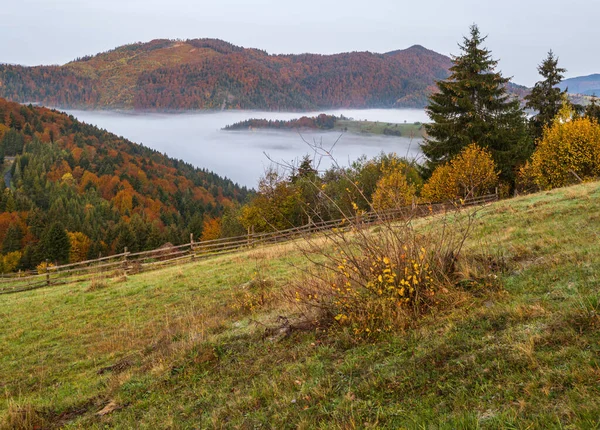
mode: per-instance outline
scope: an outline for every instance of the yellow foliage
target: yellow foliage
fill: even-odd
[[[22,253],[19,251],[15,251],[6,254],[1,257],[2,273],[14,272],[18,265],[22,257]]]
[[[68,172],[66,172],[66,173],[62,175],[61,180],[62,182],[67,184],[70,185],[74,184],[74,178],[72,173]]]
[[[408,166],[404,163],[394,160],[391,164],[383,169],[382,175],[377,184],[376,189],[372,197],[372,202],[374,210],[385,210],[405,206],[411,204],[415,195],[416,190],[414,185],[408,183],[406,176],[406,170]]]
[[[474,143],[464,148],[449,164],[442,165],[435,170],[429,180],[423,187],[422,198],[428,201],[439,201],[459,198],[476,197],[490,193],[498,185],[499,175],[490,152]]]
[[[206,241],[218,239],[221,237],[221,219],[217,218],[206,218],[203,223],[203,228],[202,232],[201,241]]]
[[[69,256],[69,262],[74,263],[86,260],[92,242],[90,238],[83,233],[79,232],[68,232],[68,236],[70,241],[71,246]]]
[[[545,130],[542,138],[538,143],[537,147],[532,157],[531,167],[536,183],[543,189],[549,189],[568,185],[600,176],[600,124],[589,118],[585,117],[568,121],[558,120]]]
[[[55,266],[53,263],[47,263],[44,261],[36,266],[36,271],[37,269],[38,274],[44,274],[44,273],[53,271]]]
[[[422,199],[431,202],[443,201],[456,198],[459,194],[457,185],[453,173],[452,167],[448,164],[444,164],[435,169],[432,175],[424,185],[421,194]]]

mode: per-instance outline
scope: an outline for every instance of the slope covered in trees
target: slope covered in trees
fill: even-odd
[[[305,54],[299,55],[270,55],[263,51],[238,47],[222,41],[210,39],[196,39],[183,41],[160,40],[123,46],[102,54],[81,58],[62,66],[27,67],[10,65],[0,65],[0,96],[19,102],[38,102],[47,105],[69,108],[115,108],[161,110],[228,108],[291,110],[338,107],[423,107],[436,80],[447,78],[450,58],[418,46],[383,54],[357,52],[328,55]]]
[[[3,179],[0,192],[0,271],[34,267],[46,258],[57,262],[76,261],[122,251],[125,246],[131,251],[156,248],[166,242],[179,243],[189,240],[190,232],[200,239],[204,227],[223,214],[224,209],[244,200],[248,191],[213,173],[170,158],[146,147],[133,143],[106,131],[80,122],[71,116],[44,108],[20,105],[0,99],[0,158],[3,168]]]

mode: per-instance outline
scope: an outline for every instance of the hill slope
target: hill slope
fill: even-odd
[[[558,86],[562,90],[568,89],[568,92],[572,94],[580,94],[590,96],[595,95],[600,97],[600,74],[593,74],[588,76],[576,77],[563,80]]]
[[[366,108],[373,107],[424,106],[427,95],[436,81],[446,77],[451,63],[449,58],[419,46],[383,54],[356,52],[331,55],[269,55],[263,51],[241,48],[219,40],[207,39],[195,39],[183,41],[160,40],[123,46],[108,52],[80,59],[61,66],[26,67],[9,65],[0,65],[0,96],[19,102],[35,102],[67,108],[108,108],[169,110],[230,108],[288,110],[340,107]]]
[[[264,324],[273,324],[278,315],[287,315],[293,310],[275,297],[307,264],[292,245],[275,246],[108,282],[99,290],[76,284],[0,297],[3,329],[0,333],[0,375],[11,375],[2,382],[5,395],[0,400],[0,427],[66,425],[70,428],[211,428],[215,427],[248,428],[597,428],[600,411],[600,390],[598,386],[600,243],[597,236],[600,219],[600,183],[592,183],[514,199],[489,206],[481,214],[466,254],[504,265],[506,271],[498,274],[504,290],[474,291],[450,309],[420,321],[418,325],[366,345],[311,332],[298,332],[276,343],[264,338]],[[248,296],[257,292],[276,293],[265,305],[248,306]],[[254,290],[264,284],[267,290]]]
[[[51,227],[57,222],[70,233],[79,233],[79,255],[72,257],[78,261],[122,251],[123,247],[140,250],[155,248],[168,241],[175,243],[187,242],[191,231],[200,239],[204,220],[221,215],[225,207],[244,200],[247,190],[213,173],[167,157],[158,152],[134,143],[105,131],[78,121],[72,116],[45,108],[21,105],[0,99],[0,161],[4,178],[0,191],[0,272],[19,268],[30,269],[46,258],[55,261],[55,253],[48,250],[56,240],[49,237]],[[4,255],[18,252],[17,265],[10,268],[2,266]]]

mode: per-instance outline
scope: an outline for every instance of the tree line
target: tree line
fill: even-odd
[[[285,170],[272,169],[261,179],[257,194],[249,203],[238,209],[237,217],[228,221],[228,228],[238,221],[237,232],[247,228],[262,231],[282,229],[322,220],[350,217],[365,211],[388,209],[412,204],[452,200],[483,195],[498,190],[505,197],[513,193],[535,191],[600,177],[600,107],[594,97],[587,107],[571,104],[565,92],[556,87],[562,80],[565,69],[558,67],[558,60],[551,50],[538,68],[542,78],[525,98],[525,104],[508,92],[509,80],[496,70],[498,63],[483,45],[485,39],[474,24],[460,46],[461,54],[453,58],[449,77],[438,82],[436,90],[430,96],[426,111],[432,122],[425,124],[427,135],[422,146],[424,162],[404,159],[393,154],[384,154],[369,160],[363,157],[347,168],[335,166],[323,172],[317,170],[318,158],[306,156],[296,165],[287,165]],[[314,154],[329,156],[322,148],[312,148]],[[528,116],[525,109],[531,110],[532,115]]]

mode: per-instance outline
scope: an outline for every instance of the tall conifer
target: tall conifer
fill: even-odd
[[[493,59],[489,50],[481,46],[487,37],[482,37],[477,26],[473,25],[470,29],[470,37],[465,37],[461,48],[463,54],[452,58],[454,65],[450,68],[451,74],[447,80],[438,82],[439,91],[430,97],[430,102],[426,110],[432,122],[425,125],[428,135],[422,147],[423,152],[427,158],[426,168],[431,172],[435,167],[448,161],[459,153],[467,146],[474,143],[489,150],[501,172],[501,178],[509,182],[513,181],[515,167],[528,158],[532,150],[527,132],[525,115],[518,100],[507,93],[506,86],[509,80],[496,71],[497,61]]]
[[[566,90],[562,91],[556,87],[563,79],[566,69],[558,67],[558,58],[554,56],[553,50],[550,50],[545,60],[538,67],[539,73],[544,79],[536,83],[530,94],[525,97],[527,102],[526,107],[537,111],[537,114],[530,119],[530,125],[533,137],[537,139],[542,136],[544,127],[549,126],[562,107],[563,103],[563,95],[566,94]]]

